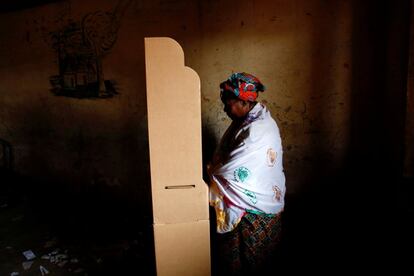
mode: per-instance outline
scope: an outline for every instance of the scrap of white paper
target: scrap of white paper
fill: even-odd
[[[41,275],[43,276],[50,273],[49,272],[49,271],[44,267],[40,265],[39,270],[40,268]]]
[[[35,261],[26,261],[22,263],[22,265],[25,271],[26,270],[30,269],[30,268],[34,262]]]
[[[31,260],[37,257],[36,256],[31,250],[30,250],[26,250],[28,251],[24,251],[23,254],[26,258],[27,260]]]

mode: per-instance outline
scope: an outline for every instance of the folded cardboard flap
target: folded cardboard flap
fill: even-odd
[[[165,224],[191,222],[201,220],[208,220],[209,218],[207,185],[203,181],[199,181],[200,184],[176,185],[166,185],[157,188],[153,188],[153,200],[154,204],[153,205],[154,223],[158,223]]]
[[[203,220],[199,222],[167,224],[154,224],[154,230],[157,274],[158,276],[167,275],[178,275],[183,276],[187,275],[191,276],[195,275],[199,276],[210,275],[211,271],[209,233],[209,220]]]

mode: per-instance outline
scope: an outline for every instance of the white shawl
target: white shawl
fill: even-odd
[[[230,125],[223,137],[217,150],[212,165],[208,168],[211,179],[210,190],[210,205],[215,208],[217,219],[217,233],[231,232],[238,224],[246,212],[269,215],[276,214],[282,211],[284,206],[285,186],[285,178],[283,170],[282,157],[283,153],[281,139],[278,127],[267,108],[262,103],[257,103],[247,116],[245,120],[241,125],[234,122]]]

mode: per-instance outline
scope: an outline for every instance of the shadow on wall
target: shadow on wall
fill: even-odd
[[[367,266],[366,256],[370,255],[385,265],[394,264],[388,260],[395,258],[403,265],[406,255],[400,250],[400,246],[410,248],[412,241],[411,227],[406,227],[412,220],[412,211],[397,209],[402,196],[400,187],[402,179],[403,157],[401,146],[403,145],[408,50],[410,1],[385,1],[380,3],[376,1],[352,1],[351,58],[350,62],[341,60],[339,65],[351,70],[349,120],[349,139],[344,139],[348,144],[340,170],[330,170],[329,151],[333,150],[322,140],[316,141],[324,135],[311,136],[313,155],[318,155],[322,151],[329,155],[319,156],[312,162],[313,180],[308,187],[317,189],[287,198],[286,210],[287,258],[291,260],[310,259],[319,261],[340,263],[349,257],[342,258],[342,252],[353,250],[352,262],[347,262],[343,267]],[[335,22],[330,26],[315,26],[314,54],[318,57],[318,51],[324,52],[328,57],[325,61],[314,57],[312,67],[312,90],[311,101],[314,105],[308,108],[310,118],[332,103],[328,96],[316,100],[319,91],[326,91],[333,86],[334,75],[327,74],[335,61],[335,53],[327,46],[335,39],[335,30],[339,22]],[[319,118],[311,123],[314,129],[323,133],[330,131],[320,120],[325,118]],[[320,248],[316,254],[311,248]],[[393,256],[385,252],[392,252]]]
[[[374,179],[384,184],[384,178],[401,178],[403,165],[404,124],[408,51],[410,1],[384,1],[379,4],[374,1],[351,1],[346,11],[338,8],[338,3],[324,3],[320,9],[325,13],[333,12],[335,20],[329,25],[319,23],[318,18],[312,19],[313,29],[312,63],[310,68],[312,84],[302,116],[306,127],[304,135],[309,138],[310,148],[308,155],[301,156],[310,166],[309,178],[315,183],[304,188],[302,192],[322,193],[322,197],[332,197],[332,193],[347,198],[351,193],[356,196],[373,192],[387,193],[387,187],[376,187]],[[345,27],[346,21],[350,19],[351,51],[350,60],[343,60],[348,55],[337,53],[342,50],[336,46]],[[360,187],[361,191],[357,193],[347,188],[331,184],[337,178],[352,178],[357,176],[368,181]],[[342,116],[342,120],[337,120],[334,116]]]
[[[12,180],[15,176],[14,175],[14,160],[13,156],[14,154],[13,150],[13,146],[8,142],[1,138],[0,139],[0,205],[7,201],[5,200],[15,201],[18,196],[19,191],[18,187],[14,187]]]
[[[371,180],[362,189],[368,193],[378,193],[379,198],[386,197],[390,190],[388,186],[384,183],[387,178],[394,182],[402,176],[405,111],[407,75],[410,15],[410,1],[384,1],[380,3],[373,1],[360,2],[355,1],[353,8],[354,18],[352,44],[353,67],[352,82],[351,130],[350,153],[348,163],[350,170]],[[384,185],[378,186],[373,179],[379,180]]]
[[[336,177],[340,177],[344,163],[343,157],[348,141],[346,133],[347,125],[343,123],[348,115],[344,105],[348,100],[346,95],[349,71],[349,62],[343,59],[349,57],[346,52],[337,48],[336,44],[342,44],[344,39],[348,36],[347,24],[350,14],[348,7],[340,4],[336,1],[320,3],[316,12],[322,14],[306,13],[311,18],[312,30],[312,35],[310,39],[311,48],[310,81],[309,93],[304,100],[304,110],[301,115],[304,127],[304,134],[309,140],[309,150],[300,157],[306,166],[312,168],[307,172],[309,179],[314,182],[308,186],[310,190],[305,187],[304,192],[329,194],[332,186],[326,184]],[[330,24],[326,24],[326,17],[330,18]]]
[[[31,1],[6,1],[0,5],[0,12],[7,12],[20,11],[26,9],[33,8],[39,6],[48,4],[56,2],[60,2],[63,0],[33,0]]]
[[[12,171],[14,166],[13,167],[14,162],[13,157],[13,150],[12,145],[8,142],[0,138],[0,170],[3,170]]]
[[[210,178],[207,172],[207,166],[209,162],[211,162],[214,152],[217,146],[217,142],[213,130],[207,127],[203,126],[202,133],[202,145],[203,177],[204,181],[209,185]]]

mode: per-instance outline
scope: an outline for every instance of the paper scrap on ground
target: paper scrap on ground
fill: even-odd
[[[41,266],[40,265],[39,269],[41,273],[42,276],[47,275],[45,274],[49,274],[49,272],[45,267]]]
[[[30,269],[30,268],[34,262],[35,261],[26,261],[22,263],[22,265],[25,271],[26,270]]]
[[[23,254],[26,258],[27,260],[31,260],[37,257],[36,256],[31,250],[30,250],[26,250],[28,251],[24,251]]]

